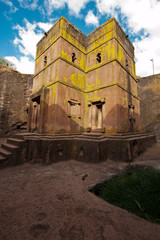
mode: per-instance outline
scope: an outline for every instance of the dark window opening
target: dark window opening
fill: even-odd
[[[128,64],[128,60],[126,58],[126,66],[130,65]]]
[[[75,58],[76,54],[74,53],[72,53],[72,62],[74,63],[76,59],[76,56]]]
[[[45,56],[44,59],[44,66],[48,65],[47,64],[47,56]]]
[[[131,104],[128,105],[129,109],[135,109],[135,105]]]
[[[33,99],[32,100],[32,101],[38,103],[36,104],[40,104],[40,95],[38,96]]]
[[[101,62],[101,53],[98,53],[96,58],[99,63]]]

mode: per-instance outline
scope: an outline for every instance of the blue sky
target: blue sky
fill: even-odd
[[[4,57],[14,63],[19,71],[23,73],[34,73],[34,61],[36,48],[36,44],[47,30],[62,16],[66,17],[70,21],[86,35],[112,17],[116,18],[125,32],[129,37],[135,48],[136,73],[140,76],[145,76],[153,74],[151,58],[154,60],[154,73],[160,73],[160,0],[91,0],[13,0],[0,0],[0,25],[1,29],[0,42],[0,57]]]

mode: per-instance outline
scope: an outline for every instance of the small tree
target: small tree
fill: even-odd
[[[15,64],[11,62],[6,59],[2,58],[0,58],[0,65],[3,65],[8,66],[14,69],[16,69],[16,68]]]

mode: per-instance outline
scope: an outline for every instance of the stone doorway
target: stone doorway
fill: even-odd
[[[103,121],[102,106],[103,106],[102,102],[94,102],[96,103],[92,103],[91,121],[91,127],[94,132],[95,130],[98,131],[102,130],[103,126]]]
[[[31,126],[32,132],[37,132],[39,128],[39,124],[40,108],[40,95],[36,97],[37,98],[32,99],[32,111]]]
[[[129,106],[129,132],[134,132],[135,130],[134,131],[135,127],[135,120],[136,120],[134,116],[134,112],[135,106],[133,104],[129,104],[128,108]]]

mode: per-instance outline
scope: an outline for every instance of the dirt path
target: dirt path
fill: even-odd
[[[157,151],[156,155],[149,155],[151,148],[148,154],[148,161],[146,155],[141,156],[141,162],[127,163],[116,163],[109,160],[99,164],[93,164],[81,163],[73,160],[65,162],[61,162],[46,166],[31,164],[28,163],[20,166],[4,169],[0,171],[0,240],[32,240],[36,239],[41,240],[160,240],[160,225],[152,224],[126,211],[111,205],[89,192],[88,188],[120,171],[124,170],[128,166],[134,166],[138,164],[154,165],[156,167],[160,166],[160,154],[154,162],[155,157],[159,153],[160,145],[157,145],[153,152]]]

